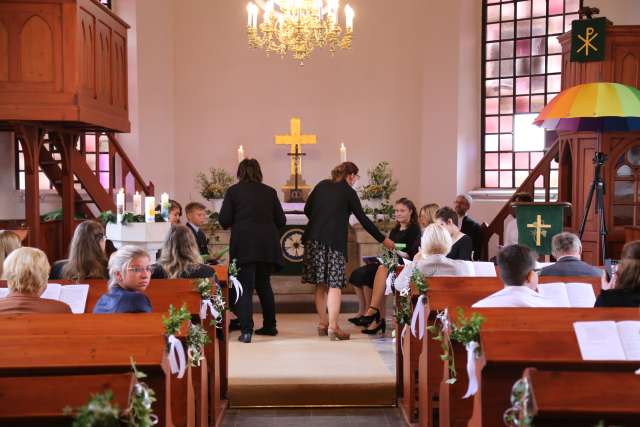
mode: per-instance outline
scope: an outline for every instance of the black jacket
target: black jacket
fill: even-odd
[[[595,307],[640,307],[640,292],[623,289],[610,289],[601,291],[600,295],[596,299]]]
[[[240,182],[230,187],[226,193],[219,216],[219,221],[224,230],[231,227],[230,250],[230,260],[237,259],[238,264],[258,262],[264,262],[281,266],[284,262],[279,241],[280,234],[279,229],[286,225],[286,218],[275,189],[261,183],[249,182]]]
[[[478,261],[480,257],[480,254],[482,242],[482,230],[480,224],[475,221],[469,216],[465,215],[460,226],[460,231],[470,237],[473,243],[473,260]]]
[[[204,232],[199,227],[197,231],[188,221],[186,225],[193,233],[195,237],[198,247],[199,251],[201,255],[209,255],[208,245],[209,241]]]
[[[318,241],[347,256],[347,240],[349,221],[349,216],[353,213],[367,232],[378,241],[382,242],[385,237],[368,218],[364,212],[356,192],[345,180],[337,183],[327,179],[322,181],[315,186],[306,203],[304,211],[309,220],[303,236],[303,242],[312,241]]]

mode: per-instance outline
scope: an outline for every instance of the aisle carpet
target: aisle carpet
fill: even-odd
[[[352,340],[332,342],[326,337],[318,337],[316,330],[317,315],[309,314],[279,314],[278,319],[279,336],[275,337],[265,337],[255,336],[251,345],[237,342],[238,332],[231,333],[229,365],[229,394],[231,407],[298,406],[390,406],[395,404],[395,374],[391,365],[384,362],[378,349],[388,350],[393,347],[389,339],[373,339],[363,334],[355,327],[345,327],[352,335]],[[256,315],[256,328],[261,326],[261,315]]]

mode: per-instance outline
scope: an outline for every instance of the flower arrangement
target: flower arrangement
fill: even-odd
[[[204,356],[204,346],[212,341],[211,340],[206,330],[201,326],[197,324],[191,324],[189,328],[189,332],[187,337],[188,353],[189,362],[192,367],[200,366],[200,363]]]
[[[234,182],[234,178],[225,170],[221,168],[211,168],[208,173],[198,173],[196,176],[196,182],[199,188],[201,196],[207,200],[222,199],[225,193]]]
[[[392,172],[387,161],[382,161],[376,165],[373,169],[369,169],[367,172],[369,183],[360,188],[359,192],[361,200],[366,200],[379,199],[388,201],[397,188],[398,182],[393,180],[392,176]]]
[[[227,309],[227,307],[223,296],[221,287],[217,285],[215,281],[209,278],[204,278],[200,279],[196,279],[195,282],[196,289],[200,294],[202,302],[205,303],[210,302],[213,309],[214,313],[218,313],[217,317],[213,318],[210,323],[211,326],[214,326],[219,329],[223,327],[223,314]],[[206,315],[206,306],[204,312]],[[201,311],[201,316],[203,315]]]

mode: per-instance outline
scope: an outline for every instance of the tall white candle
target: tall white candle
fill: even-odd
[[[240,163],[245,158],[244,149],[242,145],[240,145],[238,149],[238,163]]]
[[[161,214],[163,218],[167,221],[169,216],[169,211],[170,207],[169,196],[166,192],[161,195]]]
[[[116,211],[117,222],[119,225],[122,221],[123,215],[124,215],[125,205],[125,195],[124,190],[122,187],[117,194],[116,197],[116,207],[117,213]]]
[[[344,9],[345,12],[346,26],[347,29],[353,30],[353,22],[355,13],[354,12],[352,8],[348,5],[346,5]]]
[[[343,162],[347,161],[347,151],[345,146],[342,142],[341,144],[340,151],[340,161]]]
[[[133,197],[133,213],[136,215],[142,215],[143,213],[141,196],[137,190]]]
[[[155,221],[155,197],[145,197],[145,222],[150,223],[156,222]]]

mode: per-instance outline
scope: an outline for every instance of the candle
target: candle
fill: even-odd
[[[151,223],[155,222],[155,197],[145,197],[145,222],[147,223]]]
[[[348,5],[346,5],[344,11],[345,11],[346,27],[349,30],[353,30],[353,22],[354,16],[355,14],[353,9]]]
[[[240,163],[245,158],[243,146],[241,144],[238,149],[238,162]]]
[[[340,161],[343,162],[347,161],[347,151],[345,146],[342,142],[341,144],[340,151]]]
[[[272,13],[273,9],[273,3],[274,2],[270,1],[265,5],[264,18],[264,23],[267,24],[269,23],[270,17]]]
[[[117,194],[116,196],[117,222],[119,225],[122,221],[122,219],[124,214],[125,206],[125,195],[124,190],[122,187]]]
[[[247,23],[247,27],[251,27],[252,22],[253,4],[254,3],[248,3],[247,6],[247,15],[248,19]]]
[[[143,214],[142,207],[142,203],[141,196],[137,190],[133,197],[133,213],[136,215],[141,215]]]
[[[166,220],[164,221],[168,221],[170,207],[169,196],[166,192],[161,195],[161,216]]]

